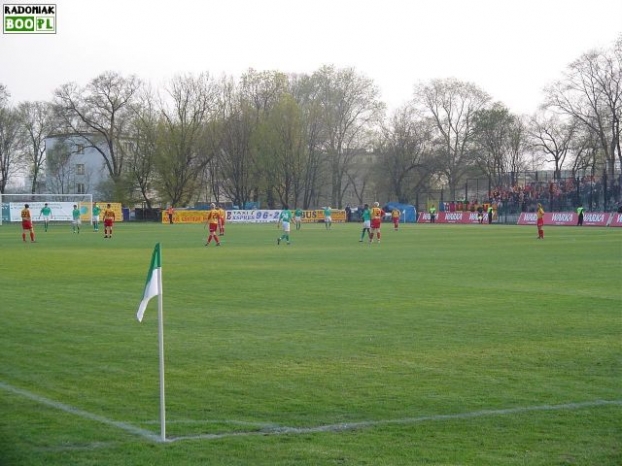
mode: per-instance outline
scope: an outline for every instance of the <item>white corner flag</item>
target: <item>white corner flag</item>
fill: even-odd
[[[144,291],[143,297],[138,309],[137,316],[138,321],[142,323],[143,316],[150,299],[161,294],[162,293],[161,280],[161,260],[160,243],[157,243],[154,249]]]
[[[160,243],[157,243],[154,249],[144,291],[143,296],[138,309],[137,316],[138,321],[142,322],[143,316],[147,306],[151,298],[158,296],[158,329],[159,351],[160,394],[160,410],[161,440],[166,441],[165,389],[164,372],[164,348],[163,325],[163,307],[162,284],[161,257],[161,250]]]

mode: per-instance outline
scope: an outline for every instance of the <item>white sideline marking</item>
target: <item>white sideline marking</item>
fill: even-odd
[[[545,405],[492,410],[484,410],[443,415],[434,415],[385,420],[353,422],[302,428],[263,424],[256,424],[262,430],[216,434],[201,434],[166,438],[166,442],[203,439],[209,440],[245,436],[303,434],[329,432],[339,432],[386,425],[407,425],[431,421],[458,420],[489,416],[495,416],[524,413],[535,411],[573,410],[585,408],[604,406],[622,406],[622,400],[597,400],[591,401],[553,405]],[[29,399],[50,407],[93,421],[108,425],[155,442],[162,442],[159,435],[124,422],[115,421],[29,392],[4,383],[0,381],[0,388],[6,391]],[[221,422],[244,425],[255,425],[249,422],[231,420]],[[185,421],[179,420],[172,422],[205,423],[216,422],[207,420],[203,421],[197,420]]]
[[[414,424],[429,421],[457,420],[481,417],[523,413],[534,411],[572,410],[577,409],[613,405],[622,406],[622,400],[598,400],[593,401],[552,405],[547,405],[491,410],[483,410],[471,412],[442,415],[434,415],[387,420],[366,421],[328,425],[305,428],[283,427],[266,428],[260,431],[216,434],[205,434],[167,438],[168,442],[184,440],[207,439],[217,439],[240,436],[263,435],[302,434],[330,432],[338,432],[385,425],[403,425]]]
[[[39,403],[68,413],[117,428],[153,441],[160,441],[160,436],[154,433],[131,425],[123,422],[114,421],[104,417],[64,404],[6,384],[0,381],[0,388],[8,392],[21,396]]]

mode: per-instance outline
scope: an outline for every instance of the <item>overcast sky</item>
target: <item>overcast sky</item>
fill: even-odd
[[[474,83],[517,113],[533,113],[541,102],[543,87],[560,77],[568,64],[593,48],[610,48],[622,31],[622,0],[220,0],[180,0],[167,2],[140,0],[56,0],[57,35],[1,35],[0,40],[0,83],[7,85],[13,103],[25,100],[51,100],[54,89],[71,80],[83,85],[104,71],[116,71],[125,75],[134,74],[160,88],[175,74],[207,71],[217,77],[226,74],[237,78],[249,68],[297,73],[311,73],[323,65],[352,68],[375,81],[391,110],[411,99],[415,84],[437,78],[453,77]]]

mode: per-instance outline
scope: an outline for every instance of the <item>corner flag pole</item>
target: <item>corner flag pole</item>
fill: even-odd
[[[148,304],[151,298],[158,296],[158,329],[159,351],[159,373],[160,395],[160,412],[161,434],[161,441],[166,441],[165,393],[164,369],[163,304],[162,281],[161,250],[160,243],[157,243],[152,254],[151,262],[142,299],[139,305],[137,316],[137,320],[141,323]]]
[[[161,441],[166,441],[166,424],[165,401],[165,382],[164,359],[164,343],[163,308],[162,277],[162,273],[160,273],[158,278],[159,282],[159,287],[160,293],[158,297],[158,318],[159,326],[158,324],[159,344],[159,360],[160,406]]]

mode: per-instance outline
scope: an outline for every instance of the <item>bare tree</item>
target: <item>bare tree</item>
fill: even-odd
[[[304,175],[301,188],[302,192],[301,207],[307,209],[315,204],[315,200],[319,197],[326,172],[323,168],[324,148],[327,135],[326,122],[324,118],[324,105],[321,98],[321,83],[318,75],[310,75],[290,76],[292,93],[299,105],[302,113],[301,120],[305,141],[305,155],[306,159],[303,165]],[[354,177],[356,173],[350,173],[349,177]]]
[[[166,200],[174,205],[186,205],[197,195],[203,170],[209,160],[208,153],[210,145],[207,140],[207,124],[216,105],[216,91],[215,86],[209,75],[205,73],[196,77],[190,76],[180,76],[173,79],[166,91],[171,101],[169,105],[163,104],[161,112],[162,116],[158,131],[156,166],[160,193],[166,196]]]
[[[20,137],[23,156],[29,168],[31,176],[31,194],[37,192],[37,185],[39,178],[45,167],[45,138],[54,132],[58,127],[57,121],[54,116],[52,105],[47,102],[23,102],[18,105],[17,114],[20,124]]]
[[[0,84],[0,192],[4,193],[8,183],[12,176],[17,172],[20,167],[19,152],[19,132],[20,128],[19,119],[16,111],[10,106],[9,101],[10,95],[5,85]]]
[[[451,78],[443,80],[433,80],[428,84],[418,85],[415,90],[414,102],[416,106],[431,116],[435,124],[435,147],[440,165],[440,169],[448,184],[451,198],[455,200],[457,187],[463,175],[474,165],[473,152],[473,119],[476,112],[484,108],[490,100],[489,95],[473,84]]]
[[[546,162],[554,164],[554,179],[559,180],[560,174],[570,150],[577,127],[576,120],[565,121],[555,114],[546,114],[542,113],[531,118],[529,133],[532,148],[543,155]]]
[[[67,129],[83,137],[103,158],[110,177],[116,188],[116,198],[121,200],[125,194],[124,166],[126,151],[123,141],[131,139],[129,128],[132,116],[131,106],[141,86],[141,82],[136,76],[124,77],[114,72],[105,72],[94,79],[84,88],[80,88],[74,83],[67,83],[55,91],[55,102],[57,111],[62,118]]]
[[[428,175],[433,168],[430,158],[431,140],[431,132],[430,121],[423,118],[411,105],[406,105],[394,112],[388,125],[384,125],[382,129],[382,138],[380,144],[380,157],[377,171],[388,183],[388,191],[391,198],[395,198],[398,202],[407,203],[413,199],[421,188],[429,179]]]
[[[505,171],[505,160],[506,150],[509,142],[510,128],[512,121],[512,116],[507,108],[500,103],[496,103],[489,109],[482,109],[474,113],[473,124],[473,140],[475,144],[474,152],[475,156],[475,162],[488,178],[490,183],[500,184],[499,180],[501,176]]]
[[[491,183],[502,184],[501,179],[505,174],[510,173],[512,177],[509,184],[514,185],[516,178],[516,174],[526,168],[525,153],[528,146],[527,129],[523,119],[513,114],[501,103],[496,103],[491,108],[483,109],[474,114],[474,123],[475,161],[482,171],[488,178]]]
[[[612,177],[615,172],[615,162],[616,156],[622,164],[622,154],[620,150],[620,121],[622,117],[622,37],[620,35],[612,50],[596,50],[586,53],[569,65],[562,80],[557,81],[546,89],[546,106],[560,110],[579,122],[595,134],[599,141],[607,171]]]
[[[526,154],[529,147],[529,141],[527,125],[523,116],[514,116],[510,125],[510,129],[507,159],[506,171],[509,171],[512,177],[510,181],[511,185],[516,184],[518,173],[525,170],[527,166]]]
[[[259,149],[261,163],[266,182],[274,191],[278,197],[280,204],[299,205],[304,178],[306,141],[304,136],[301,110],[297,103],[290,94],[284,94],[279,102],[261,119],[254,138]]]
[[[255,122],[252,108],[241,99],[239,90],[233,81],[223,79],[219,87],[219,103],[217,107],[218,115],[208,124],[208,129],[212,135],[210,139],[213,143],[213,150],[215,157],[211,164],[212,186],[216,186],[216,181],[220,180],[219,186],[235,205],[242,206],[253,199],[253,194],[257,185],[255,174],[255,154],[251,146],[251,140]]]
[[[356,72],[354,68],[336,69],[331,66],[323,66],[316,74],[321,84],[321,93],[324,104],[324,117],[326,121],[326,151],[331,172],[331,205],[341,207],[344,194],[348,187],[349,181],[348,174],[352,167],[357,149],[371,146],[373,138],[373,128],[380,122],[386,106],[379,100],[379,90],[372,80]]]
[[[153,94],[145,88],[139,95],[133,105],[133,115],[129,130],[131,135],[130,146],[127,156],[127,168],[133,185],[139,192],[148,209],[152,208],[154,161],[157,149],[158,131],[158,110],[155,104]]]
[[[73,180],[75,176],[75,165],[71,164],[70,160],[73,153],[71,147],[63,137],[58,137],[52,147],[47,149],[46,153],[47,171],[47,185],[51,192],[59,194],[67,194],[73,185]]]

